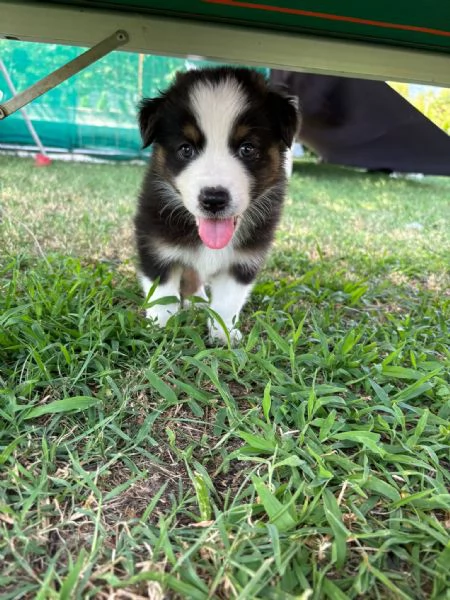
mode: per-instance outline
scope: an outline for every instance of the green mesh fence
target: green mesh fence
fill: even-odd
[[[136,123],[136,106],[141,98],[154,96],[168,85],[177,71],[189,68],[192,62],[181,58],[148,56],[122,52],[114,52],[33,102],[26,109],[45,148],[120,158],[134,158],[142,155],[140,139]],[[67,46],[0,40],[0,55],[17,90],[21,91],[52,71],[81,53],[83,49]],[[5,145],[26,146],[34,145],[21,114],[17,113],[0,122],[0,148]],[[0,71],[0,102],[12,96]],[[195,62],[196,66],[209,63]]]

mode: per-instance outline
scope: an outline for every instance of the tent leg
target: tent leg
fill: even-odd
[[[0,106],[0,121],[25,106],[32,101],[71,77],[117,48],[127,43],[129,38],[127,31],[119,30],[71,61],[61,67],[12,98]]]

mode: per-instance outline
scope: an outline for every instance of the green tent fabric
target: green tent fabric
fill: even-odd
[[[137,158],[147,155],[148,151],[143,152],[136,119],[136,106],[141,98],[154,96],[167,87],[177,71],[209,64],[205,61],[195,61],[182,58],[149,56],[122,52],[112,53],[27,106],[26,110],[44,146],[62,151],[79,152],[118,159]],[[22,90],[84,51],[80,48],[50,44],[41,44],[3,40],[0,44],[0,55],[17,90]],[[19,112],[0,122],[0,145],[33,146],[33,141]],[[3,77],[0,72],[0,100],[7,100],[11,95]]]
[[[100,61],[30,104],[26,109],[45,147],[71,151],[81,150],[95,154],[104,154],[120,157],[141,156],[141,144],[136,124],[136,106],[140,98],[157,94],[159,89],[166,87],[177,70],[185,68],[185,59],[167,58],[115,52]],[[17,89],[22,90],[50,72],[81,53],[84,49],[50,44],[32,44],[23,42],[1,41],[0,52],[5,65]],[[0,144],[29,145],[34,144],[19,112],[0,122]],[[10,97],[10,93],[0,73],[0,93],[4,100]]]

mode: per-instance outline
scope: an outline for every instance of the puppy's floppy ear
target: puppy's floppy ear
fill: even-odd
[[[275,91],[269,91],[267,100],[268,102],[269,116],[276,132],[286,146],[290,148],[299,128],[300,122],[300,117],[298,107],[298,101],[297,97],[291,96]]]
[[[155,129],[158,119],[158,114],[164,99],[163,97],[157,97],[152,99],[143,99],[139,105],[139,113],[138,117],[141,136],[143,143],[143,148],[147,147],[154,141]]]

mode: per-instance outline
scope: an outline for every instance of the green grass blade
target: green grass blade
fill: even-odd
[[[296,523],[292,516],[289,513],[289,507],[283,505],[267,487],[262,480],[253,476],[252,481],[260,500],[269,518],[271,523],[277,527],[279,531],[286,531],[295,527]]]
[[[76,396],[71,398],[67,398],[60,400],[53,401],[48,404],[36,407],[27,412],[27,413],[23,418],[27,420],[49,414],[54,414],[72,412],[80,412],[101,404],[101,399],[99,398],[84,396]]]

